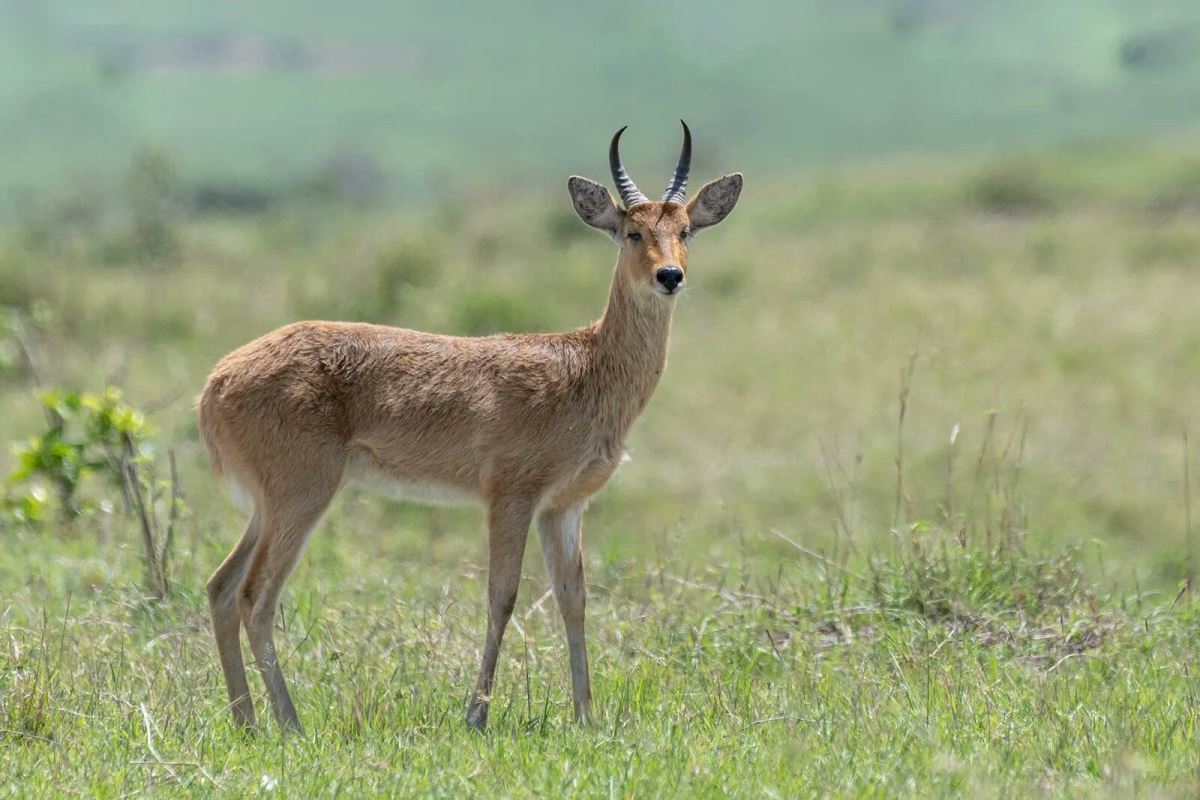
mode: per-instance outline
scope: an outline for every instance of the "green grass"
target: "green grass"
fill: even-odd
[[[751,172],[739,210],[693,246],[666,378],[629,442],[633,458],[596,500],[586,520],[596,724],[571,724],[565,649],[540,565],[532,555],[504,655],[488,734],[469,735],[462,720],[483,633],[484,541],[478,512],[393,505],[350,490],[337,501],[285,592],[279,643],[307,733],[283,740],[271,724],[247,739],[231,728],[208,625],[203,582],[245,523],[210,478],[191,407],[208,368],[224,352],[277,325],[303,317],[366,319],[446,332],[573,328],[600,313],[614,255],[604,238],[572,224],[560,181],[517,195],[464,191],[419,209],[365,212],[294,204],[251,218],[188,215],[145,187],[90,214],[85,203],[26,218],[0,236],[0,441],[21,441],[44,427],[39,386],[92,392],[114,382],[156,427],[160,477],[173,449],[188,509],[180,524],[166,602],[147,600],[136,526],[117,509],[42,530],[0,526],[0,794],[342,794],[714,796],[1193,795],[1200,787],[1196,686],[1198,605],[1177,593],[1187,569],[1183,432],[1196,430],[1200,343],[1195,324],[1200,183],[1192,142],[953,162],[911,162],[772,180]]]
[[[336,794],[734,796],[1106,794],[1119,797],[1154,788],[1187,796],[1200,785],[1195,677],[1197,608],[1089,595],[1070,555],[1046,563],[1008,546],[991,551],[953,546],[935,555],[906,545],[903,564],[881,563],[862,581],[784,558],[774,579],[757,578],[742,564],[688,563],[677,557],[602,567],[592,572],[591,636],[597,720],[586,728],[571,723],[564,645],[540,574],[527,579],[501,666],[501,683],[487,734],[470,734],[462,721],[483,619],[483,575],[470,565],[407,563],[385,537],[366,537],[351,547],[340,530],[317,539],[284,604],[280,642],[307,731],[282,741],[273,727],[246,738],[228,722],[198,579],[186,579],[165,605],[148,602],[130,579],[138,573],[138,553],[117,545],[97,554],[90,542],[19,538],[25,560],[7,563],[0,578],[25,587],[6,612],[6,660],[0,673],[1,787],[13,794],[237,794],[332,795]],[[221,543],[205,537],[191,543],[203,563],[218,557]]]

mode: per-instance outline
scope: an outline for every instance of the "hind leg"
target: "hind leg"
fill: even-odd
[[[300,730],[301,726],[281,669],[273,636],[273,627],[277,603],[284,584],[294,568],[314,527],[336,493],[338,481],[308,482],[302,491],[289,492],[290,501],[285,503],[264,498],[262,510],[261,533],[238,595],[238,606],[245,625],[250,646],[266,688],[276,720],[285,729]]]
[[[237,602],[237,589],[241,583],[259,535],[260,515],[256,509],[242,538],[209,579],[207,588],[218,654],[225,679],[232,713],[236,724],[245,728],[255,725],[255,714],[244,667],[240,633],[241,622]]]

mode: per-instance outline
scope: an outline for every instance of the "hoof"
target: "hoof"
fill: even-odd
[[[484,731],[487,725],[488,709],[487,705],[472,703],[467,710],[466,722],[468,729],[480,732]]]

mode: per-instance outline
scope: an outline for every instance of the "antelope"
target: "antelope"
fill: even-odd
[[[235,724],[248,728],[256,724],[240,644],[243,625],[277,723],[285,730],[302,728],[281,670],[273,633],[275,611],[283,587],[324,511],[345,481],[382,479],[405,497],[422,502],[479,501],[486,510],[488,537],[487,624],[479,673],[466,710],[468,727],[485,728],[501,643],[516,600],[527,537],[534,520],[566,634],[575,719],[586,722],[592,710],[584,621],[586,592],[582,556],[582,520],[590,498],[608,481],[622,459],[624,440],[658,384],[665,366],[672,312],[686,278],[688,248],[692,235],[723,220],[733,210],[744,182],[739,172],[713,180],[686,202],[692,147],[691,134],[684,122],[682,153],[661,201],[650,201],[632,181],[619,156],[620,129],[611,140],[608,159],[622,207],[600,183],[575,175],[567,182],[574,209],[585,224],[607,233],[620,247],[607,304],[600,321],[567,333],[505,334],[470,339],[364,323],[309,321],[286,325],[230,353],[215,366],[198,400],[199,426],[214,468],[252,513],[244,535],[207,582],[215,639]]]

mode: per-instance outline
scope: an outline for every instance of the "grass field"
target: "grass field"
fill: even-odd
[[[530,2],[437,4],[364,0],[332,7],[320,0],[198,3],[71,0],[0,1],[0,199],[34,197],[83,183],[103,192],[137,150],[153,146],[171,151],[188,180],[201,185],[287,187],[349,157],[365,157],[383,174],[385,193],[407,198],[532,173],[544,177],[582,169],[581,153],[598,151],[619,124],[633,124],[628,156],[635,175],[673,155],[676,130],[665,121],[686,116],[706,153],[737,154],[740,169],[776,170],[909,153],[1022,149],[1069,141],[1095,142],[1192,128],[1200,123],[1200,13],[1191,0],[1159,0],[1149,6],[1124,0],[1007,0],[896,0],[658,4],[592,3],[583,9]]]
[[[290,205],[253,217],[195,216],[171,203],[170,170],[144,162],[100,212],[66,204],[7,227],[0,250],[0,303],[5,311],[0,439],[18,443],[45,429],[41,390],[123,388],[126,401],[147,411],[160,478],[173,450],[185,499],[164,602],[147,596],[137,523],[121,511],[120,491],[95,478],[81,492],[96,505],[72,524],[59,521],[51,491],[44,523],[21,522],[11,511],[28,484],[10,485],[0,541],[0,794],[22,795],[343,794],[698,796],[1194,795],[1200,787],[1196,665],[1200,607],[1179,590],[1188,567],[1184,437],[1200,409],[1200,332],[1194,322],[1200,235],[1200,163],[1189,140],[1001,158],[900,162],[771,178],[752,173],[735,216],[692,246],[689,292],[679,301],[669,372],[629,443],[633,458],[594,504],[586,523],[596,724],[571,724],[565,650],[541,565],[530,555],[487,735],[469,735],[462,722],[483,631],[484,541],[478,512],[397,506],[350,489],[336,504],[285,592],[279,642],[307,733],[282,740],[272,725],[247,739],[229,725],[202,584],[245,523],[209,477],[191,406],[209,366],[228,349],[295,318],[363,319],[454,333],[573,328],[600,313],[614,255],[610,244],[573,219],[560,179],[531,192],[468,191],[393,212]],[[698,173],[738,168],[704,155]]]

